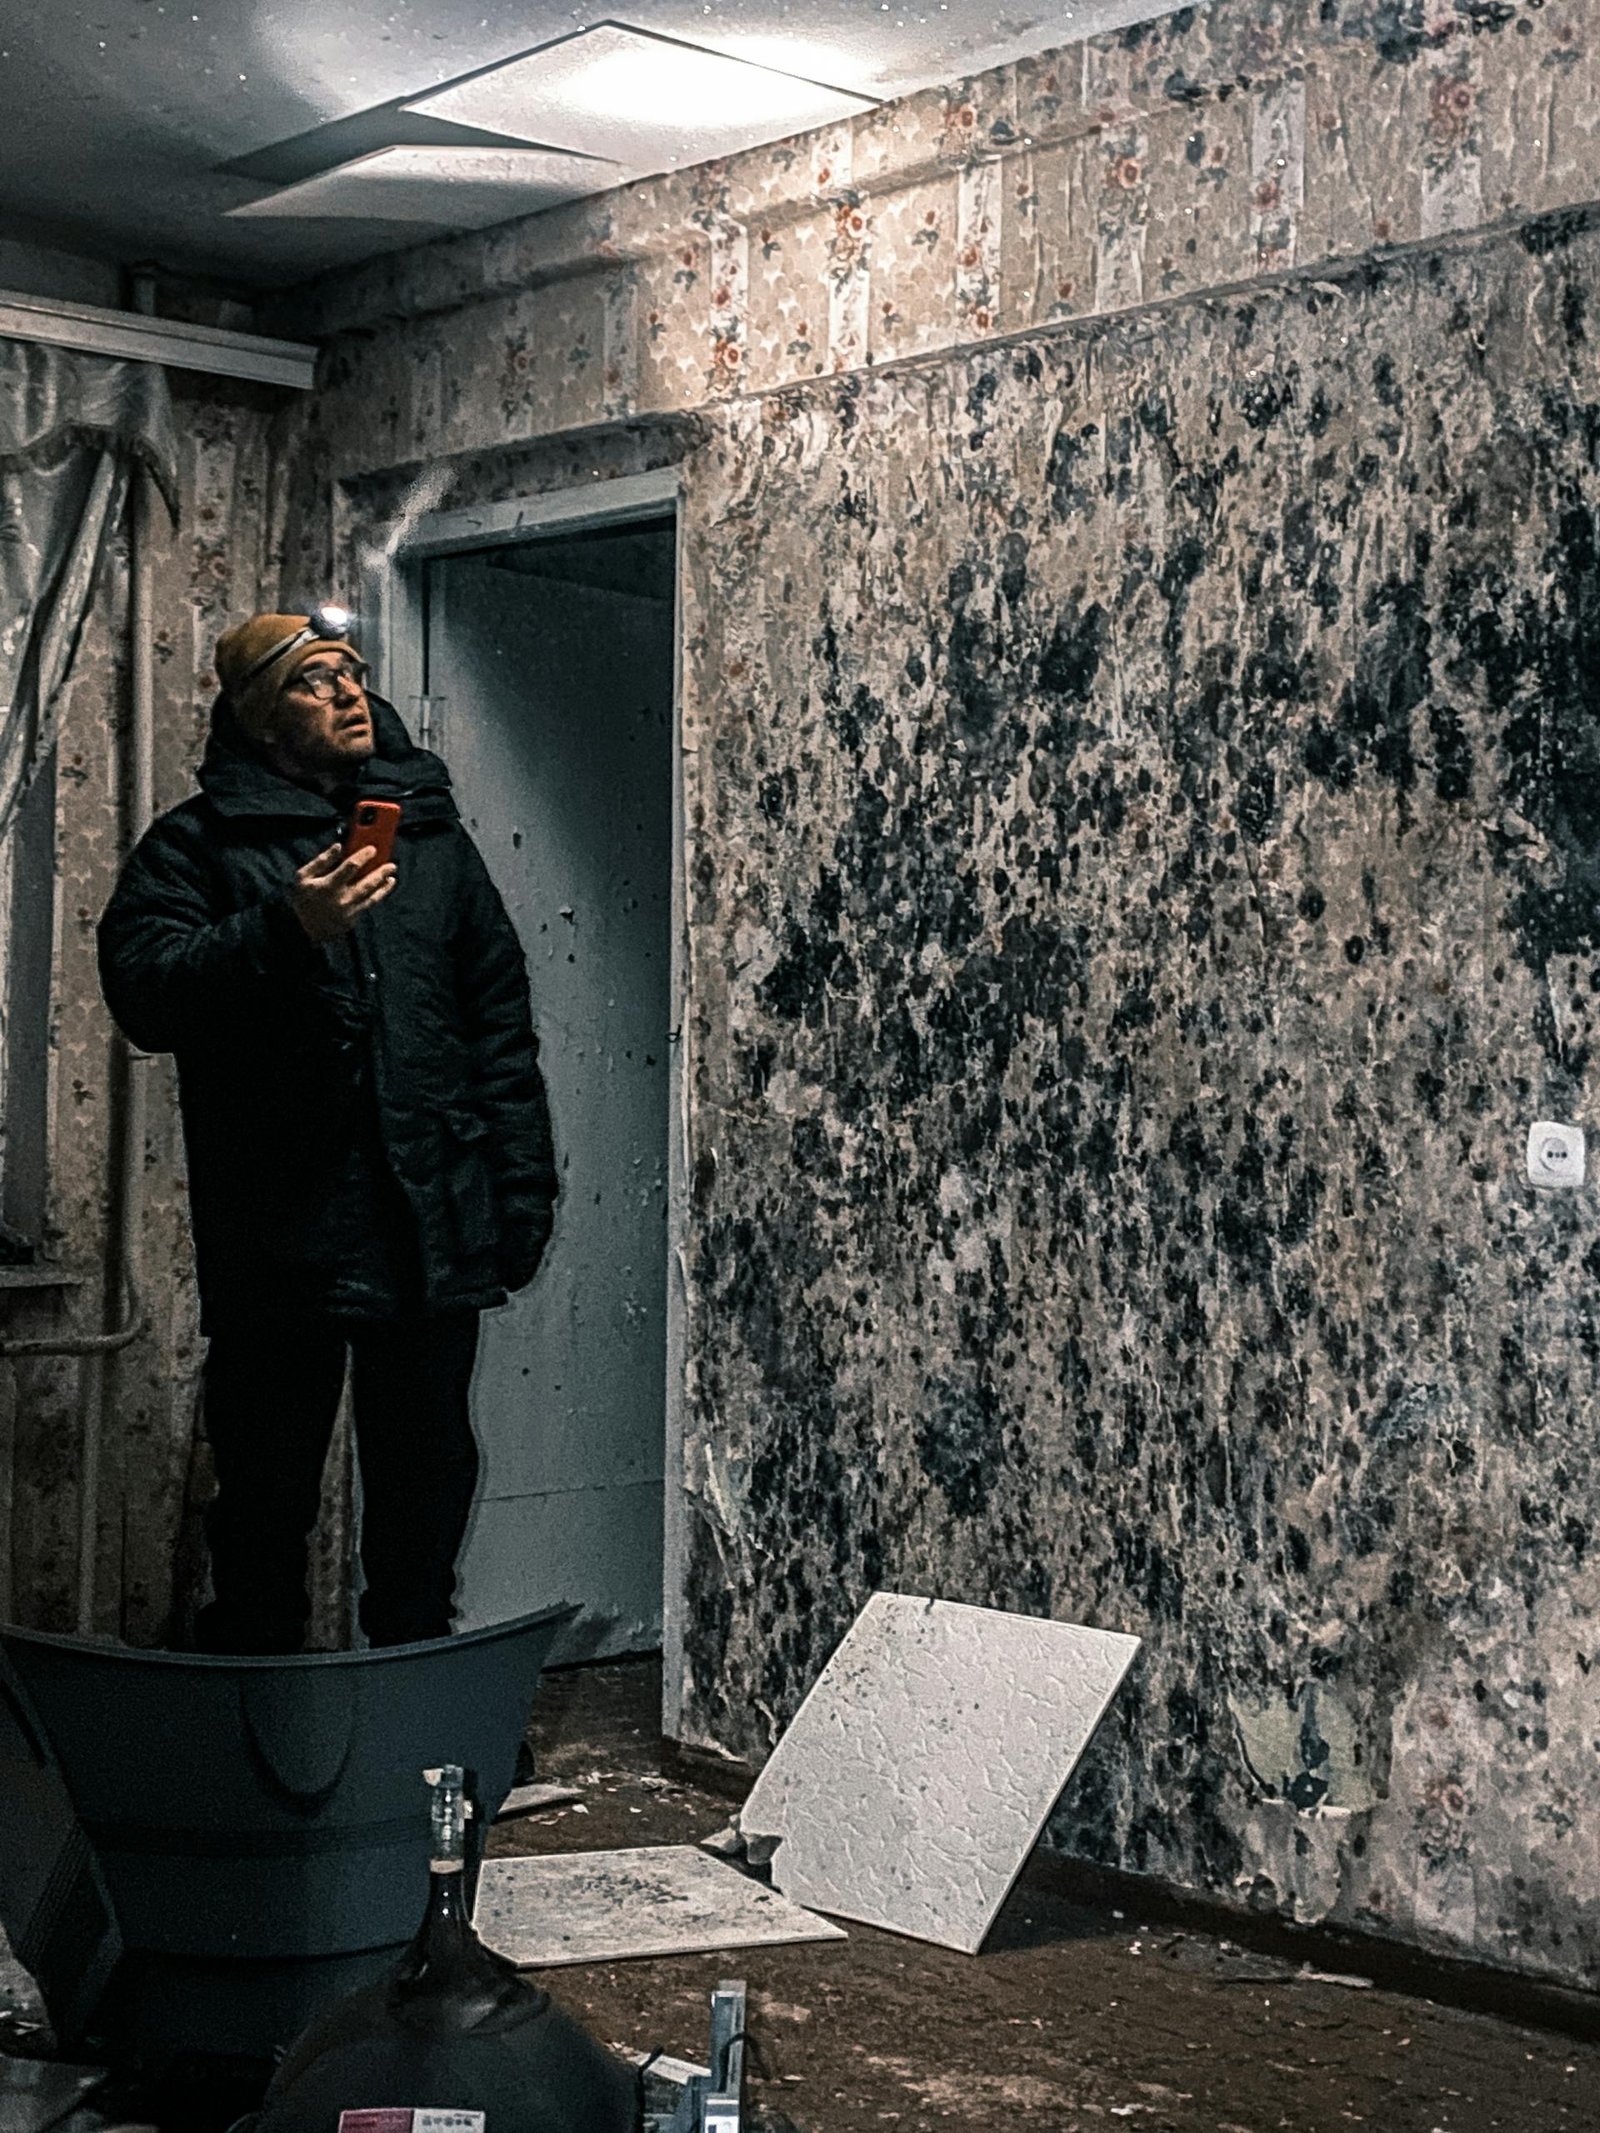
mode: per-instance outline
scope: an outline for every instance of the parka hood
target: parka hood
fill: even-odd
[[[344,810],[339,798],[314,791],[283,776],[237,722],[224,696],[219,695],[212,706],[210,732],[197,777],[202,792],[219,813],[230,816],[295,817],[324,821],[342,820]],[[457,817],[448,770],[440,757],[414,743],[394,706],[369,690],[376,750],[352,781],[352,789],[364,796],[397,799],[404,809],[403,821],[432,821]]]

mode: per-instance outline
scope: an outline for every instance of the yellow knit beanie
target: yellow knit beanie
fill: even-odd
[[[295,639],[311,625],[309,616],[261,612],[224,632],[215,647],[214,666],[221,688],[239,724],[254,738],[262,738],[279,694],[310,657],[332,650],[359,660],[359,651],[345,639],[310,636],[295,644]]]

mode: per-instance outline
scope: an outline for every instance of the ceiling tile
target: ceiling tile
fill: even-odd
[[[474,229],[597,192],[620,182],[626,174],[605,160],[541,149],[413,146],[388,148],[371,153],[230,210],[232,217],[347,218]]]
[[[608,158],[638,176],[718,158],[870,110],[874,100],[688,44],[609,22],[514,59],[409,103],[407,110]]]
[[[506,137],[458,126],[406,111],[391,103],[316,127],[265,148],[254,149],[217,167],[224,173],[281,189],[381,150],[398,147],[484,147],[523,148],[530,144],[520,137]]]

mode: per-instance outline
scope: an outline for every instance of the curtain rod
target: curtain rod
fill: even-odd
[[[0,290],[0,338],[24,340],[302,390],[313,389],[317,351],[316,346],[152,317],[142,313],[50,300],[14,291]]]

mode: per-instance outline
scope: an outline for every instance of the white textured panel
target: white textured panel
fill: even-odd
[[[689,1846],[491,1860],[482,1868],[475,1911],[476,1929],[489,1946],[524,1968],[845,1938],[841,1929],[805,1911],[775,1891]]]
[[[720,53],[607,23],[517,58],[407,104],[407,109],[487,131],[567,147],[611,159],[637,175],[693,165],[840,120],[872,108],[873,101]]]
[[[432,146],[388,148],[363,156],[231,210],[233,217],[352,218],[470,228],[481,227],[601,191],[621,181],[622,173],[605,160],[539,149]]]
[[[975,1954],[1140,1646],[1137,1637],[951,1603],[880,1593],[869,1601],[799,1710],[745,1803],[738,1822],[746,1838],[778,1838],[773,1884],[801,1904]]]

